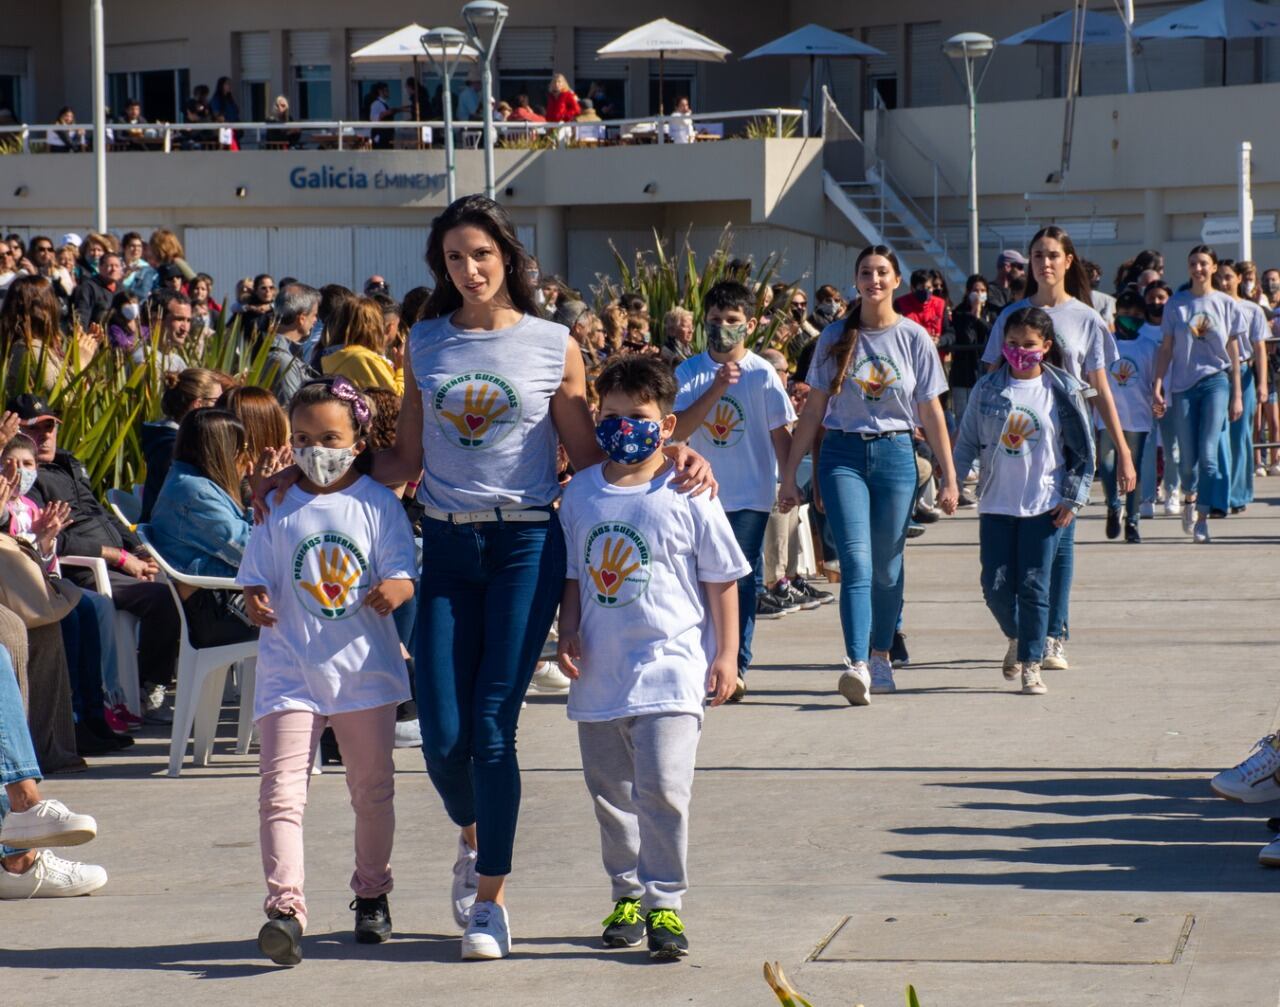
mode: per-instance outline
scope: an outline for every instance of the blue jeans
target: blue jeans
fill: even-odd
[[[557,515],[552,513],[549,522],[457,525],[425,518],[423,525],[424,570],[420,585],[416,650],[417,699],[427,770],[451,820],[459,826],[477,825],[479,874],[491,877],[509,875],[521,793],[515,731],[521,705],[563,592],[566,567],[565,543]]]
[[[1054,526],[1052,512],[1030,517],[985,514],[980,516],[980,542],[981,586],[986,603],[1006,638],[1017,639],[1017,658],[1021,663],[1042,661],[1049,624],[1051,570],[1061,531]]]
[[[1230,477],[1229,506],[1233,508],[1242,507],[1254,500],[1254,462],[1253,435],[1254,421],[1258,405],[1255,390],[1255,377],[1251,364],[1245,363],[1241,365],[1241,379],[1243,412],[1239,419],[1229,422],[1229,435]]]
[[[60,623],[70,680],[73,713],[77,723],[84,723],[86,719],[102,720],[104,716],[104,697],[102,683],[102,644],[100,640],[98,617],[88,592],[84,592],[80,601]]]
[[[1219,464],[1219,447],[1225,425],[1230,395],[1230,378],[1224,371],[1204,378],[1184,391],[1173,395],[1172,400],[1177,426],[1177,439],[1180,455],[1180,476],[1184,494],[1196,498],[1201,487],[1209,494],[1215,480],[1222,479]],[[1208,512],[1211,502],[1204,502],[1198,510]]]
[[[1050,580],[1049,612],[1047,636],[1065,640],[1069,638],[1069,605],[1074,569],[1074,548],[1076,521],[1074,521],[1059,531]]]
[[[865,442],[860,435],[827,430],[821,447],[818,476],[829,524],[835,539],[841,569],[840,612],[846,655],[852,662],[867,661],[871,650],[884,652],[890,650],[903,599],[903,552],[917,484],[917,470],[911,434],[903,433]]]
[[[1105,430],[1099,431],[1098,460],[1098,470],[1104,488],[1108,509],[1120,509],[1121,503],[1118,489],[1117,470],[1117,450],[1109,432]],[[1148,433],[1144,431],[1124,431],[1124,437],[1132,458],[1135,470],[1141,472],[1144,466]],[[1134,525],[1138,524],[1140,516],[1139,510],[1141,482],[1125,496],[1126,521]]]
[[[4,647],[0,647],[0,823],[10,808],[5,786],[30,779],[41,780],[41,773],[29,731],[27,719],[10,654]],[[0,857],[15,855],[23,851],[0,846]]]
[[[755,510],[738,510],[726,513],[735,538],[753,571],[738,580],[739,630],[738,672],[744,679],[750,666],[752,654],[751,648],[756,615],[756,598],[764,590],[763,577],[763,544],[769,513]]]

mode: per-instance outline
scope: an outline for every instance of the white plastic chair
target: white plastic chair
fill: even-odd
[[[187,740],[194,732],[193,765],[208,765],[220,710],[227,670],[242,661],[241,692],[236,751],[246,753],[252,734],[252,707],[258,640],[207,648],[196,648],[190,643],[186,617],[177,585],[204,589],[241,590],[232,578],[199,577],[180,573],[168,564],[148,539],[146,524],[137,528],[137,535],[159,567],[171,592],[180,617],[180,643],[176,695],[168,772],[171,777],[179,776]]]
[[[141,519],[142,502],[141,497],[141,485],[136,485],[131,493],[118,489],[109,489],[106,494],[107,503],[119,521],[128,527],[133,528]]]
[[[138,637],[138,618],[131,613],[117,609],[115,613],[115,644],[120,684],[126,706],[136,716],[142,716],[142,706],[139,680],[137,651]],[[106,561],[99,557],[63,556],[59,561],[63,567],[77,567],[89,569],[93,575],[95,592],[109,598],[113,597]]]

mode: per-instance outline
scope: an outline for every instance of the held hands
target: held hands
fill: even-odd
[[[557,643],[557,662],[561,671],[569,678],[575,680],[579,679],[581,673],[579,666],[581,658],[581,638],[579,632],[567,633],[562,632]]]
[[[271,607],[268,593],[265,587],[257,586],[245,587],[243,594],[244,596],[246,614],[250,622],[257,627],[264,628],[274,627],[277,621],[275,613]]]
[[[801,503],[799,491],[794,477],[784,477],[781,482],[778,495],[778,508],[781,513],[786,513]]]
[[[718,655],[708,669],[707,686],[707,692],[712,697],[710,705],[714,707],[722,705],[732,696],[736,686],[738,674],[735,662],[729,660],[722,655]]]
[[[1070,507],[1065,504],[1060,504],[1049,512],[1053,515],[1053,523],[1056,528],[1065,528],[1073,521],[1075,516]]]
[[[414,592],[413,582],[405,577],[381,581],[366,595],[366,602],[378,615],[387,616],[411,598]]]
[[[958,506],[959,498],[959,488],[953,479],[943,486],[937,498],[938,507],[948,516],[954,515]]]

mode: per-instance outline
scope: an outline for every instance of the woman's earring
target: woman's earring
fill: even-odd
[[[506,265],[506,271],[508,275],[513,275],[513,262],[508,261]]]

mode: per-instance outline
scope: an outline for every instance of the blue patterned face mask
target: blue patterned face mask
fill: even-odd
[[[612,461],[621,464],[639,464],[651,456],[661,445],[661,422],[623,417],[611,417],[601,420],[596,427],[596,438],[600,447]]]

